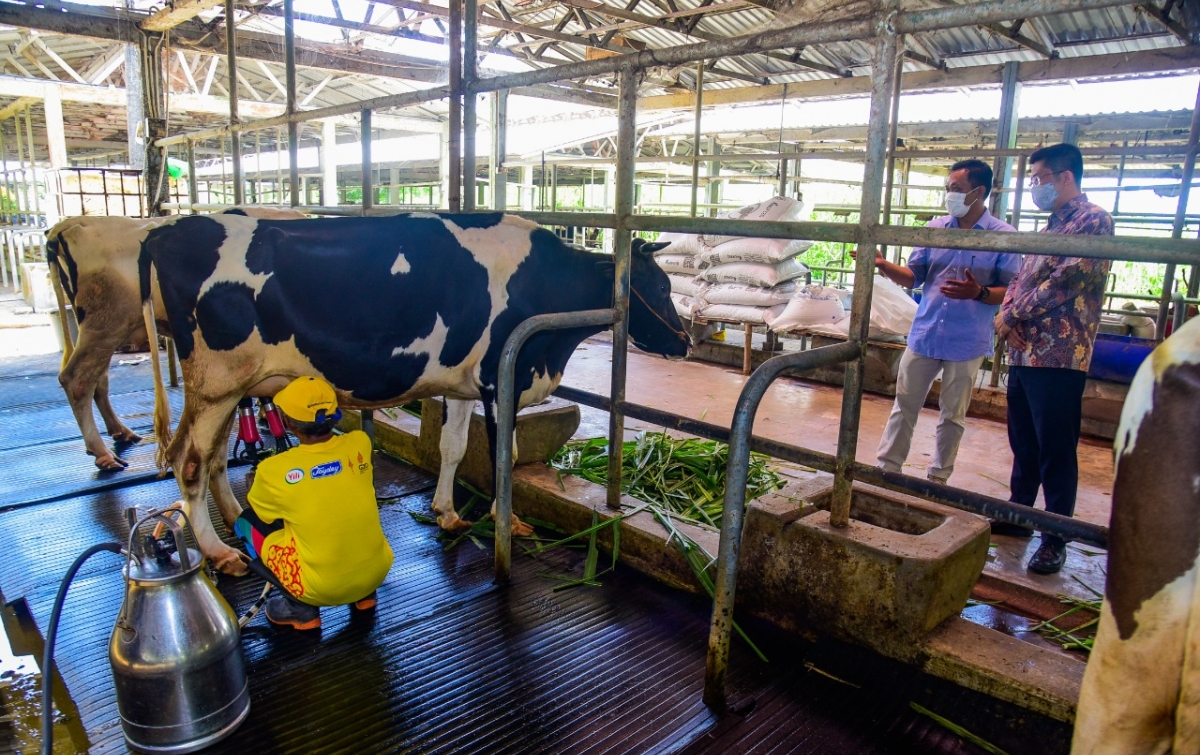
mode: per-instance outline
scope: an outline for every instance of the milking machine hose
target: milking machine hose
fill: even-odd
[[[47,631],[42,662],[42,702],[43,706],[41,722],[41,755],[51,755],[53,750],[52,739],[52,702],[53,654],[58,623],[67,591],[76,573],[89,558],[99,552],[107,551],[120,555],[123,549],[120,543],[102,543],[93,546],[84,551],[71,566],[60,584],[53,607]]]

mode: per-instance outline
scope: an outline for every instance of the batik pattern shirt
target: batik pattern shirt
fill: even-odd
[[[1004,323],[1016,329],[1027,343],[1022,351],[1008,347],[1008,364],[1016,366],[1074,369],[1086,372],[1090,364],[1095,336],[1099,325],[1106,281],[1110,266],[1110,261],[1088,258],[1026,255],[1017,278],[1007,291],[1001,310]],[[1069,235],[1113,235],[1113,223],[1110,213],[1089,202],[1085,194],[1081,194],[1053,213],[1042,232]]]

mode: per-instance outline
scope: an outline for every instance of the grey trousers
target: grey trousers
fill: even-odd
[[[900,361],[897,383],[897,395],[877,452],[877,458],[881,467],[888,471],[900,472],[909,452],[918,415],[937,375],[941,371],[942,379],[939,403],[940,414],[936,432],[936,453],[926,472],[929,478],[945,482],[950,477],[965,427],[965,418],[971,399],[973,386],[984,357],[963,361],[940,360],[918,355],[907,348]]]

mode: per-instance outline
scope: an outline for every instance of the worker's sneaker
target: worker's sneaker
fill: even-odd
[[[321,625],[320,612],[318,607],[307,605],[275,592],[268,598],[265,608],[266,616],[271,623],[284,626],[290,626],[298,630],[306,630],[319,629]]]
[[[1048,575],[1058,572],[1064,564],[1066,559],[1066,546],[1063,541],[1056,539],[1051,540],[1043,536],[1042,544],[1030,560],[1027,566],[1028,570],[1038,574]]]
[[[355,609],[362,611],[370,610],[375,608],[377,604],[377,591],[371,591],[373,592],[364,598],[357,601],[352,604]]]

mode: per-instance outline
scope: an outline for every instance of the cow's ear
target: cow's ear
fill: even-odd
[[[640,238],[636,238],[632,240],[631,249],[634,254],[651,255],[669,246],[670,242],[650,242]]]

